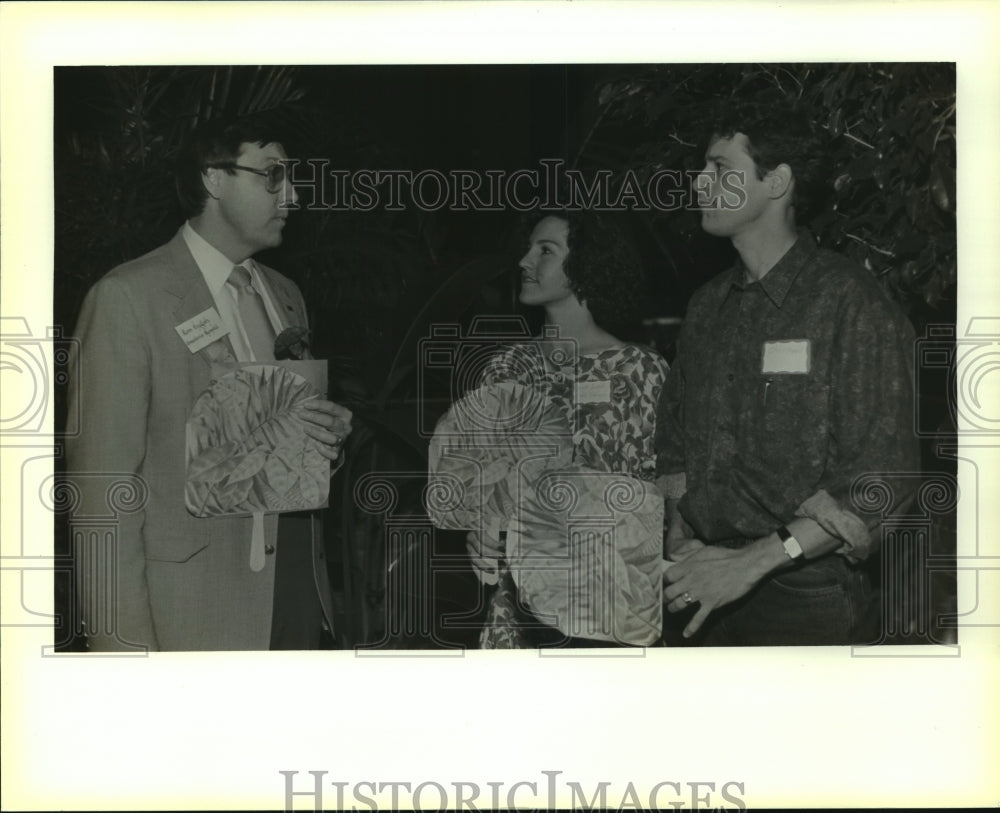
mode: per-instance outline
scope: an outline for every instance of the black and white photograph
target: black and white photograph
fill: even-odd
[[[327,58],[317,33],[340,21],[362,35],[386,25],[382,4],[320,16],[302,54],[278,46],[258,59],[199,50],[68,59],[43,48],[41,73],[51,109],[31,126],[48,175],[20,201],[4,176],[3,432],[5,493],[4,644],[39,675],[10,732],[47,707],[52,730],[108,723],[78,766],[44,792],[30,778],[62,767],[40,740],[14,757],[5,732],[5,771],[24,777],[10,809],[140,809],[617,808],[981,804],[998,790],[986,780],[996,733],[997,571],[990,495],[997,436],[995,205],[996,150],[980,158],[996,59],[979,39],[963,52],[950,28],[909,52],[873,46],[884,20],[840,53],[812,31],[814,50],[738,46],[618,48],[544,52],[546,35],[576,19],[566,9],[504,19],[492,4],[416,4],[468,34],[454,56],[406,49]],[[164,19],[164,40],[179,50],[177,22],[239,23],[223,3]],[[309,10],[285,17],[249,16],[248,37],[309,27]],[[522,55],[493,56],[501,35],[543,22]],[[914,684],[936,678],[948,697],[932,708]],[[943,758],[929,746],[941,733],[969,747]],[[10,104],[4,115],[4,166],[14,160]],[[462,12],[488,14],[498,27],[489,37]],[[666,27],[661,3],[630,10]],[[998,16],[973,2],[966,15],[993,26]],[[21,228],[34,229],[43,251],[27,255]],[[856,778],[828,796],[818,789],[834,775]],[[148,760],[124,745],[155,738]]]
[[[955,555],[956,460],[939,449],[955,445],[946,368],[914,368],[917,336],[953,357],[957,267],[955,218],[956,99],[954,63],[698,63],[686,65],[61,67],[54,72],[56,206],[54,310],[73,344],[63,408],[79,424],[66,436],[68,577],[59,647],[158,651],[299,649],[956,643],[954,579],[940,564]],[[324,359],[323,392],[282,366]],[[299,356],[273,346],[289,330],[301,331]],[[108,537],[92,531],[119,489]]]

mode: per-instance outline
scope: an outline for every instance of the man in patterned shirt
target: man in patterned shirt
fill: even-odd
[[[866,512],[859,496],[867,476],[886,483],[897,504],[910,496],[904,473],[919,471],[919,450],[912,426],[914,331],[871,275],[845,257],[818,247],[811,235],[797,227],[819,175],[819,143],[807,121],[794,110],[732,108],[714,129],[706,154],[701,199],[703,228],[712,235],[729,238],[740,256],[735,266],[698,289],[690,303],[660,408],[657,469],[668,498],[667,555],[665,602],[671,613],[693,608],[683,634],[688,638],[704,626],[701,642],[710,646],[873,643],[878,619],[869,576],[860,564],[879,548],[881,515]]]

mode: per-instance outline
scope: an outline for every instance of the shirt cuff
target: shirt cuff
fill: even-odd
[[[826,491],[821,489],[802,503],[795,513],[796,516],[812,519],[828,533],[845,543],[834,552],[845,557],[852,563],[857,563],[866,559],[871,551],[871,537],[865,522],[856,514],[844,508]]]
[[[661,475],[657,477],[655,483],[658,489],[665,499],[670,500],[678,500],[683,497],[687,490],[686,485],[686,475],[684,471],[678,473]]]

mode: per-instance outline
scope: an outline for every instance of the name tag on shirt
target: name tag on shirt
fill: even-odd
[[[190,319],[177,325],[175,329],[180,337],[185,343],[191,353],[195,353],[231,332],[224,326],[216,309],[212,307]]]
[[[611,401],[611,393],[610,380],[604,380],[602,381],[590,381],[578,382],[576,386],[576,397],[578,403],[606,403]]]
[[[806,374],[810,371],[811,363],[811,342],[807,339],[801,340],[773,341],[765,342],[763,346],[762,373]]]

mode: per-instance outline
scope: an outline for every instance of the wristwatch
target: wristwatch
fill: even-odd
[[[792,561],[800,561],[804,556],[804,552],[799,542],[784,525],[778,527],[776,531],[782,543],[785,552]]]

